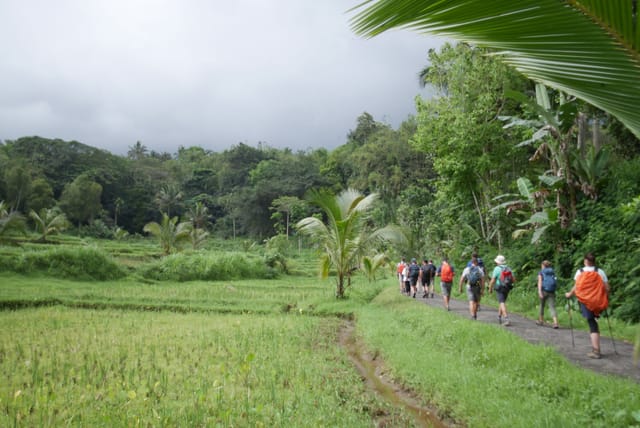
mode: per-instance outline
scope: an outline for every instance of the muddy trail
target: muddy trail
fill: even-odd
[[[510,312],[510,325],[502,327],[520,336],[530,343],[551,346],[575,365],[603,374],[618,376],[640,382],[640,367],[634,360],[633,344],[618,340],[613,341],[607,334],[607,321],[604,317],[599,321],[601,333],[601,348],[602,358],[597,361],[586,356],[590,348],[589,332],[578,331],[562,325],[556,330],[549,325],[539,326],[534,321]],[[403,408],[413,416],[417,426],[428,427],[452,427],[463,426],[455,421],[439,419],[437,408],[422,404],[422,400],[413,392],[396,383],[384,373],[384,364],[378,356],[369,354],[365,346],[358,342],[354,332],[354,323],[348,320],[343,326],[340,333],[340,344],[346,351],[368,387],[392,405]],[[477,322],[498,324],[497,308],[482,306],[477,317]],[[467,301],[451,299],[448,310],[463,317],[469,317]],[[441,296],[436,294],[434,298],[415,297],[417,301],[445,310]],[[386,426],[385,415],[377,415],[375,422],[378,427]]]

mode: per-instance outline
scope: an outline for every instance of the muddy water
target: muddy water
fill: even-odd
[[[402,387],[379,375],[378,371],[381,366],[380,361],[371,357],[363,351],[363,347],[358,344],[354,332],[354,327],[353,322],[349,321],[344,324],[340,333],[340,343],[346,350],[349,356],[368,387],[393,406],[404,409],[414,417],[417,426],[422,427],[447,427],[451,426],[436,417],[433,409],[422,407],[409,391],[404,390]],[[384,425],[384,421],[380,421],[380,426]]]

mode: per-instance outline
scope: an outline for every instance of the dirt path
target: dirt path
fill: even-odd
[[[549,325],[541,326],[536,325],[535,321],[509,312],[511,325],[505,328],[531,343],[547,345],[554,348],[571,362],[578,366],[604,374],[618,376],[635,380],[640,383],[640,366],[633,361],[633,345],[627,342],[617,340],[612,342],[606,318],[601,318],[599,322],[601,335],[601,359],[597,360],[589,358],[587,354],[591,349],[589,334],[587,331],[581,331],[573,330],[573,342],[576,346],[572,346],[572,332],[569,326],[562,326],[558,329],[552,329]],[[497,308],[481,305],[481,309],[478,313],[478,321],[498,325]],[[469,317],[468,302],[466,301],[452,299],[450,303],[450,311],[464,317]],[[415,298],[429,305],[444,309],[442,297],[436,294],[435,298]],[[582,315],[574,313],[574,317]]]

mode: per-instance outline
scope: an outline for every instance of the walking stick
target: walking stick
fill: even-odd
[[[571,299],[567,299],[567,304],[569,320],[570,328],[572,343],[572,347],[575,348],[574,335],[573,331],[572,316],[571,307],[572,309],[572,301]]]
[[[615,341],[612,332],[612,330],[609,317],[609,309],[605,310],[605,314],[607,321],[610,333],[611,339],[615,354],[618,355],[616,348]]]

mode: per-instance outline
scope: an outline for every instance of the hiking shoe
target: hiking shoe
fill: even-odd
[[[472,315],[471,318],[473,320],[477,320],[477,316],[476,315]]]
[[[559,325],[558,324],[554,324],[553,327],[553,329],[558,329],[559,327]]]
[[[416,293],[413,293],[412,297],[415,298],[416,298]]]
[[[504,322],[504,326],[509,326],[511,325],[509,319],[507,318],[505,318]]]
[[[423,293],[422,297],[424,298],[428,298],[428,294],[427,293]]]
[[[545,325],[544,324],[544,322],[539,320],[537,320],[536,323],[536,325],[541,326]]]
[[[595,349],[593,349],[589,354],[588,352],[587,356],[592,359],[600,359],[601,357],[600,351]]]

